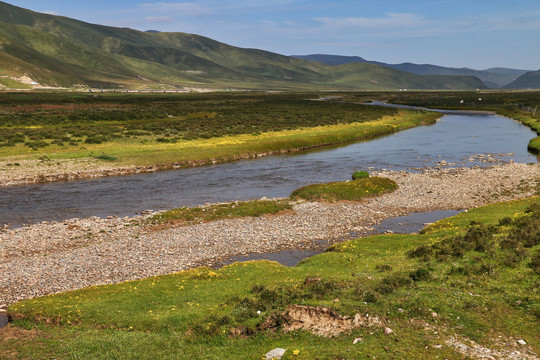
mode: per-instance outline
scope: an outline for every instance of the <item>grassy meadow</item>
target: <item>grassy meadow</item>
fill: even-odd
[[[120,284],[93,287],[16,303],[8,309],[14,321],[9,330],[11,335],[0,340],[5,359],[25,358],[90,359],[260,359],[270,350],[277,347],[288,349],[283,359],[439,358],[460,359],[466,357],[448,343],[453,340],[470,345],[470,341],[500,352],[506,349],[539,352],[540,339],[536,336],[540,317],[538,278],[540,271],[540,197],[533,198],[496,204],[471,210],[433,224],[419,234],[403,235],[383,235],[357,239],[333,246],[327,252],[305,260],[295,267],[288,268],[267,260],[233,264],[220,269],[202,268]],[[329,308],[333,317],[353,317],[356,313],[372,320],[372,326],[361,326],[329,338],[301,329],[285,331],[289,321],[285,311],[295,305]],[[527,347],[517,344],[518,339],[527,342]]]
[[[116,165],[156,165],[197,162],[201,164],[234,160],[239,157],[301,149],[368,138],[435,121],[439,115],[435,113],[396,110],[349,103],[312,101],[307,99],[319,98],[318,94],[129,94],[34,93],[0,94],[0,158],[13,160],[34,159],[45,156],[50,159],[67,159],[93,156],[105,161],[114,159]]]

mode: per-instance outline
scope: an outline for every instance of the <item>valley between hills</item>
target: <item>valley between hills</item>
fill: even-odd
[[[390,64],[358,57],[319,54],[287,56],[259,49],[239,48],[196,34],[136,30],[92,24],[70,18],[31,11],[0,1],[0,310],[0,359],[379,359],[540,359],[540,291],[540,110],[540,71],[496,67],[482,70],[413,63]],[[408,226],[408,217],[416,218],[413,231]]]

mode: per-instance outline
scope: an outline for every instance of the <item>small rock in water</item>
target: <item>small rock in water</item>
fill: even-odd
[[[272,359],[281,359],[287,350],[288,349],[279,348],[277,348],[272,350],[265,355],[267,360]]]

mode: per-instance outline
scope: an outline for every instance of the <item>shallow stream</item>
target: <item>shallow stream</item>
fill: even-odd
[[[237,200],[244,200],[265,197],[286,197],[295,189],[308,184],[349,179],[354,171],[364,169],[418,170],[423,167],[436,165],[443,161],[450,166],[484,166],[492,164],[492,160],[511,160],[524,163],[537,162],[538,158],[527,152],[527,144],[536,134],[528,128],[513,120],[491,114],[456,112],[445,112],[444,116],[434,125],[422,126],[370,140],[288,155],[281,155],[218,165],[134,175],[0,188],[0,225],[8,223],[15,227],[24,224],[78,217],[118,215],[127,216],[149,209],[155,210]],[[513,154],[480,158],[475,154]]]

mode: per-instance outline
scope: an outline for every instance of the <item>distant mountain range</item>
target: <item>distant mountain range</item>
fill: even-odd
[[[198,35],[183,33],[169,33],[152,30],[147,32],[91,24],[69,18],[39,13],[14,6],[0,1],[0,88],[68,87],[130,89],[173,89],[208,88],[215,89],[318,90],[339,89],[343,90],[430,89],[468,89],[487,88],[477,73],[466,73],[416,72],[380,63],[361,61],[350,61],[330,65],[317,60],[286,56],[262,50],[238,48]],[[489,74],[498,82],[506,72],[488,69]],[[514,79],[523,73],[515,74],[509,69]]]
[[[351,63],[368,63],[380,65],[391,68],[420,75],[446,75],[469,76],[474,76],[480,79],[488,88],[502,88],[511,83],[522,75],[531,70],[524,70],[501,68],[492,68],[484,70],[477,70],[466,68],[451,68],[428,64],[416,64],[410,63],[390,64],[374,61],[369,61],[357,56],[347,56],[316,54],[311,55],[292,55],[296,58],[312,61],[334,66]],[[536,88],[540,88],[540,83],[537,83]]]

